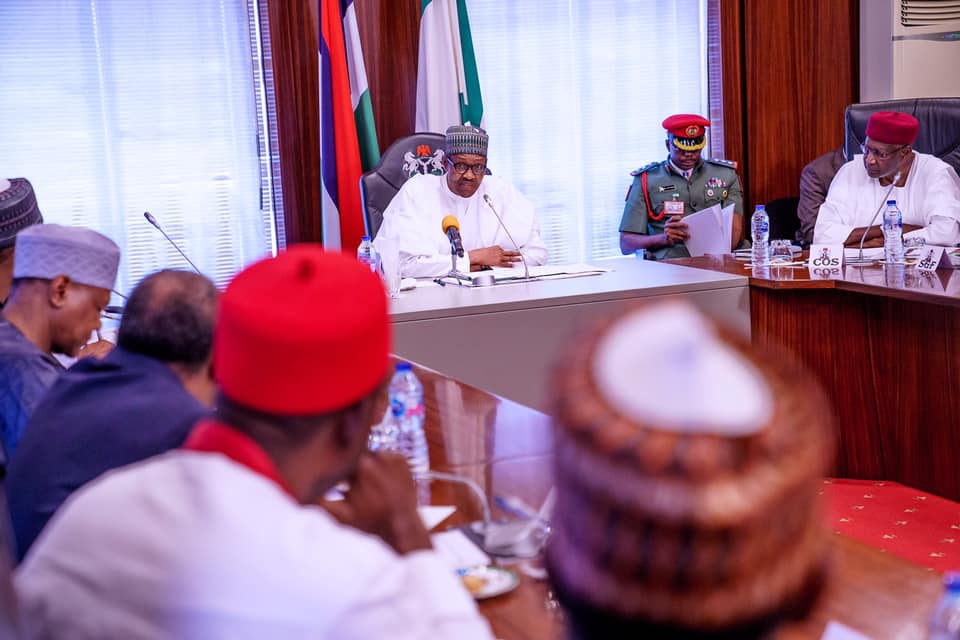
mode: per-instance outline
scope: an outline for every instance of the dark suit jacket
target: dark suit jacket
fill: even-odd
[[[804,167],[800,179],[800,197],[797,212],[800,222],[800,228],[797,233],[797,240],[807,244],[812,243],[815,225],[819,209],[826,198],[830,184],[840,167],[846,163],[843,145],[835,150],[819,156]]]
[[[209,414],[208,409],[186,391],[170,367],[156,359],[126,351],[117,347],[102,360],[91,358],[82,360],[62,374],[33,412],[16,453],[10,461],[6,487],[18,556],[21,560],[52,515],[73,491],[107,471],[165,452],[181,445],[195,421]],[[120,517],[124,514],[104,514],[105,518]]]

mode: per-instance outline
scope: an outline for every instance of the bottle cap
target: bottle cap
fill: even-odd
[[[886,204],[888,205],[886,206],[892,206],[890,205],[896,206],[897,202],[896,200],[887,200]]]
[[[943,577],[943,582],[945,589],[951,592],[960,592],[960,572],[954,571],[945,573]]]
[[[412,371],[412,364],[409,362],[398,362],[396,365],[396,371]]]
[[[363,237],[362,235],[361,241],[371,241],[371,237],[368,235],[364,235]]]
[[[764,210],[765,212],[765,205],[759,204],[757,206],[756,204],[755,210]]]

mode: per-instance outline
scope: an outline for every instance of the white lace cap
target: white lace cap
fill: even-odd
[[[756,368],[732,348],[723,343],[699,311],[689,303],[672,302],[633,312],[614,324],[597,346],[593,363],[593,374],[601,394],[614,409],[627,417],[675,432],[743,436],[758,432],[770,421],[773,410],[773,399],[769,388]]]

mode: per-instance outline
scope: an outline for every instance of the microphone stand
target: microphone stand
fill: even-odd
[[[479,538],[480,548],[489,554],[504,557],[532,557],[539,553],[539,546],[530,539],[536,524],[544,524],[546,513],[539,513],[536,519],[496,523],[492,521],[487,495],[479,485],[471,479],[443,472],[429,470],[415,475],[415,479],[424,479],[441,481],[464,485],[473,493],[482,508],[482,520],[465,526],[469,531]],[[497,536],[509,540],[496,540]],[[553,502],[550,498],[545,502]]]
[[[180,254],[193,269],[198,274],[203,275],[197,267],[177,244],[166,233],[162,228],[154,216],[150,212],[146,211],[143,214],[145,219],[161,233],[166,239]]]
[[[451,270],[445,275],[435,278],[434,282],[442,286],[446,285],[445,278],[453,278],[455,286],[471,287],[473,284],[466,284],[462,281],[472,283],[472,279],[468,276],[458,271],[456,267],[458,253],[452,240],[451,243]]]
[[[858,258],[854,261],[847,262],[852,266],[868,266],[876,264],[877,260],[864,260],[863,253],[865,240],[869,231],[880,212],[885,206],[890,194],[901,178],[902,171],[898,170],[894,177],[892,182],[885,193],[878,208],[873,215],[863,233],[859,245]]]
[[[488,194],[484,194],[483,199],[492,211],[511,242],[520,256],[524,269],[524,275],[523,280],[526,281],[536,280],[538,278],[530,276],[529,267],[520,247],[511,234],[493,205],[491,200]]]

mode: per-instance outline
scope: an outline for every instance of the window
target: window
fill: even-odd
[[[167,267],[188,268],[183,259],[142,216],[148,210],[201,270],[222,286],[244,265],[276,250],[273,184],[279,185],[264,131],[267,121],[258,46],[259,18],[256,0],[166,0],[162,2],[123,2],[116,0],[0,1],[0,66],[4,71],[0,116],[0,176],[28,178],[33,183],[45,221],[91,227],[114,239],[124,251],[116,290],[127,294],[145,274]]]
[[[637,3],[620,0],[541,0],[537,2],[502,2],[498,0],[471,0],[469,12],[483,94],[485,125],[490,134],[489,164],[493,172],[513,182],[537,207],[542,236],[548,245],[552,263],[588,261],[620,255],[618,230],[631,170],[666,157],[662,119],[680,111],[709,115],[707,57],[707,0],[651,0]]]

